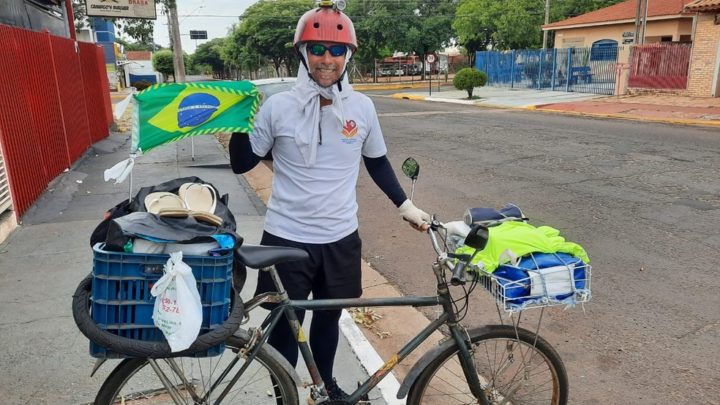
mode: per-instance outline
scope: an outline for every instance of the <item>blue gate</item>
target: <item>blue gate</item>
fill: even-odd
[[[485,51],[476,53],[476,68],[487,73],[488,85],[501,87],[543,89],[558,91],[603,94],[614,94],[616,84],[618,55],[625,49],[616,46],[610,47],[572,48],[537,50]]]

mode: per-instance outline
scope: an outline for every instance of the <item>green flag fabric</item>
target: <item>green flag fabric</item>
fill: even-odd
[[[191,136],[224,132],[252,132],[254,119],[259,103],[259,94],[254,84],[247,81],[173,83],[153,85],[135,95],[134,99],[136,104],[132,135],[132,153],[144,153],[160,145]]]

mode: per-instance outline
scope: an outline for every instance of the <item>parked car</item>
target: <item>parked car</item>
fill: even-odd
[[[406,75],[412,76],[419,75],[421,72],[421,67],[414,65],[409,65],[405,66]]]
[[[393,69],[389,68],[381,68],[379,71],[379,76],[392,76],[393,74]]]
[[[274,78],[251,80],[251,81],[257,88],[261,95],[261,106],[265,99],[266,99],[274,94],[292,89],[297,79],[293,77],[281,77],[279,78]]]

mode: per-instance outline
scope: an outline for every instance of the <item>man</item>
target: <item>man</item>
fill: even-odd
[[[302,16],[296,28],[294,44],[301,61],[296,84],[291,91],[276,94],[267,99],[257,115],[252,134],[233,134],[230,143],[231,162],[234,173],[244,173],[253,167],[272,149],[274,175],[272,192],[267,211],[262,244],[297,247],[308,251],[311,259],[306,263],[290,263],[278,265],[279,275],[291,299],[306,299],[312,291],[313,298],[353,298],[361,296],[361,241],[358,234],[356,188],[361,156],[372,179],[399,209],[400,215],[418,230],[426,230],[430,216],[414,206],[402,190],[386,156],[386,148],[374,105],[368,97],[352,90],[346,76],[347,63],[358,46],[352,21],[328,1]],[[330,399],[342,399],[347,395],[337,386],[333,376],[333,364],[338,342],[340,309],[314,312],[310,333],[310,346]],[[294,366],[299,352],[287,322],[281,322],[275,329],[269,339],[270,344],[280,351]],[[268,274],[260,272],[256,294],[275,289]],[[305,312],[299,311],[298,316],[301,323]]]

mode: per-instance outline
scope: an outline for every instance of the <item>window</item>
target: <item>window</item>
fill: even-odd
[[[618,42],[614,40],[606,39],[596,41],[592,45],[590,59],[592,61],[613,61],[617,60]]]

